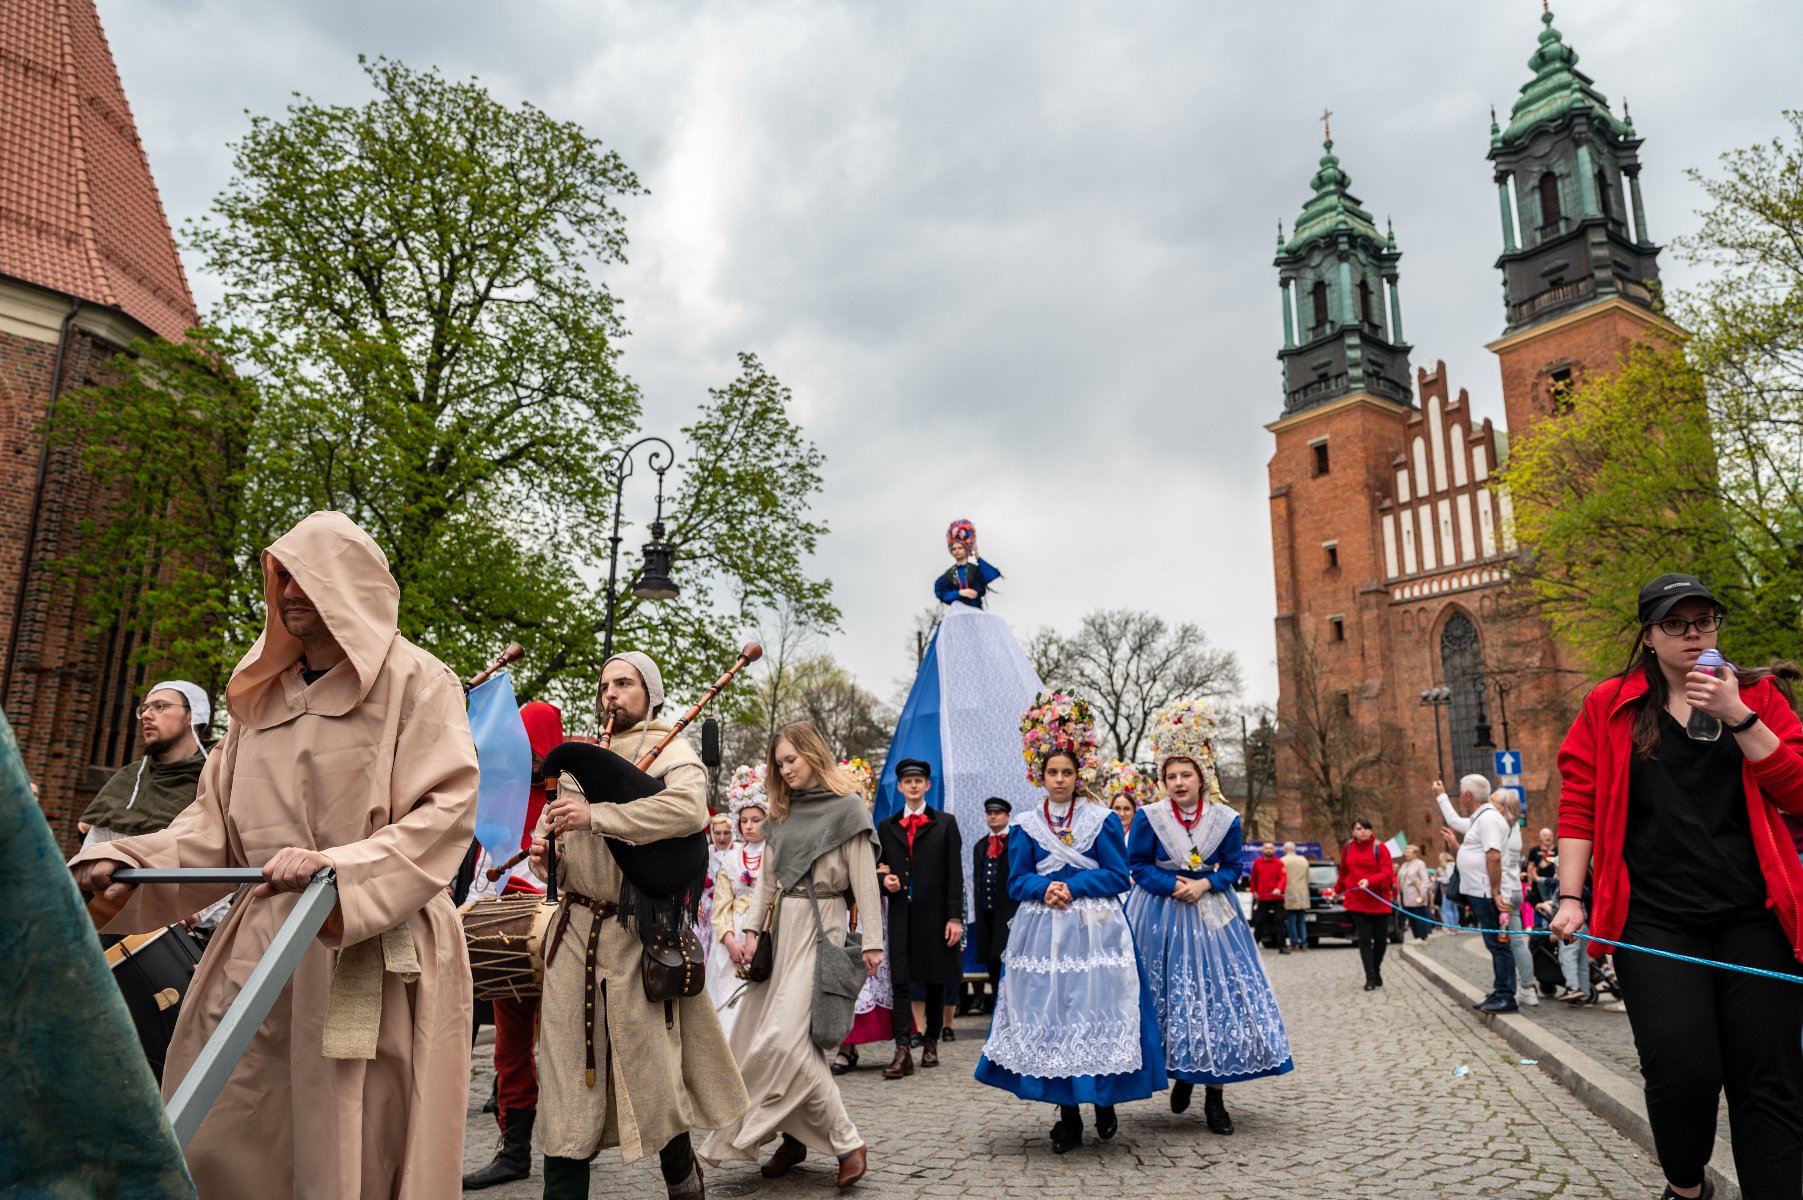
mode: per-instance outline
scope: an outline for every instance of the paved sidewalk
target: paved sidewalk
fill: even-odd
[[[866,1068],[841,1079],[849,1109],[871,1145],[870,1173],[852,1195],[869,1199],[939,1197],[1123,1200],[1175,1196],[1267,1200],[1274,1195],[1360,1200],[1439,1200],[1443,1196],[1652,1197],[1659,1193],[1657,1168],[1643,1152],[1537,1067],[1523,1066],[1506,1045],[1400,960],[1389,961],[1384,989],[1366,994],[1355,951],[1331,945],[1298,956],[1265,955],[1292,1038],[1298,1068],[1289,1075],[1228,1088],[1237,1136],[1216,1138],[1202,1125],[1200,1096],[1188,1114],[1170,1114],[1166,1094],[1121,1108],[1121,1131],[1113,1142],[1102,1145],[1090,1130],[1084,1147],[1060,1158],[1052,1153],[1046,1136],[1054,1111],[978,1084],[970,1076],[981,1048],[979,1021],[960,1021],[964,1038],[944,1048],[942,1067],[894,1084],[881,1079],[882,1045],[867,1047]],[[833,1163],[812,1158],[786,1180],[764,1181],[752,1167],[723,1168],[708,1174],[711,1195],[832,1195]],[[609,1150],[594,1164],[594,1196],[662,1197],[655,1158],[626,1166]],[[472,1080],[466,1164],[486,1163],[496,1142],[492,1117],[476,1112],[491,1083],[486,1035]],[[541,1195],[536,1162],[532,1179],[471,1195],[513,1200]]]

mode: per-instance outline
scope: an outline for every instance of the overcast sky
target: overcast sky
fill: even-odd
[[[647,431],[674,435],[706,388],[731,379],[736,350],[753,350],[794,392],[802,422],[829,458],[819,511],[832,528],[814,566],[832,581],[845,619],[832,649],[885,699],[912,669],[907,630],[944,565],[943,529],[954,516],[976,521],[984,553],[1007,572],[993,605],[1023,638],[1044,624],[1067,630],[1090,608],[1136,606],[1196,624],[1243,660],[1250,700],[1275,697],[1265,429],[1281,410],[1274,236],[1307,198],[1326,106],[1351,188],[1380,219],[1391,215],[1401,251],[1403,321],[1418,366],[1442,358],[1482,415],[1502,419],[1496,366],[1484,345],[1502,330],[1497,202],[1486,159],[1490,104],[1507,114],[1541,26],[1532,0],[1282,3],[680,3],[589,0],[98,0],[109,38],[172,222],[200,215],[229,176],[229,148],[252,113],[279,113],[293,91],[333,104],[368,100],[358,52],[480,77],[498,96],[577,121],[621,153],[651,193],[627,203],[632,263],[608,275],[632,329],[625,366],[645,391]],[[1693,227],[1701,195],[1682,175],[1728,148],[1775,136],[1794,87],[1803,5],[1774,1],[1566,0],[1556,23],[1618,112],[1624,90],[1645,143],[1643,185],[1650,230],[1661,243]],[[203,311],[219,291],[185,256]],[[1688,273],[1668,252],[1664,277],[1682,287]]]

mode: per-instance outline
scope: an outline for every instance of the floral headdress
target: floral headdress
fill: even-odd
[[[1196,764],[1203,776],[1211,799],[1220,799],[1222,795],[1218,780],[1215,756],[1212,744],[1218,724],[1212,705],[1202,698],[1187,698],[1169,704],[1153,714],[1150,735],[1158,776],[1162,781],[1165,765],[1172,759],[1186,759]]]
[[[863,758],[854,756],[840,761],[840,766],[846,770],[862,794],[867,798],[874,797],[874,773],[870,764]]]
[[[977,552],[976,534],[973,523],[967,519],[956,519],[949,525],[946,539],[948,552],[954,543],[963,543],[970,555],[974,558]]]
[[[749,806],[755,806],[768,812],[769,806],[765,783],[767,765],[761,763],[754,766],[743,765],[736,768],[729,783],[726,793],[731,814],[735,822],[743,809]]]
[[[1020,725],[1023,741],[1023,756],[1027,765],[1027,779],[1036,787],[1043,786],[1045,762],[1055,752],[1069,752],[1077,759],[1080,779],[1085,785],[1094,781],[1100,766],[1097,750],[1098,740],[1092,707],[1086,701],[1058,691],[1041,691],[1023,716]]]
[[[1101,771],[1101,791],[1103,803],[1110,807],[1120,798],[1127,798],[1136,809],[1154,798],[1157,788],[1155,782],[1144,773],[1136,764],[1116,759],[1109,762]]]

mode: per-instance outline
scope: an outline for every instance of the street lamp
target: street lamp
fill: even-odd
[[[1436,757],[1439,768],[1439,778],[1445,780],[1446,774],[1441,726],[1440,710],[1449,706],[1453,700],[1450,687],[1441,686],[1422,690],[1420,694],[1420,705],[1434,708],[1434,729],[1436,741]]]
[[[1514,744],[1511,737],[1506,705],[1511,686],[1506,680],[1499,678],[1495,682],[1499,706],[1499,712],[1503,736],[1503,749],[1513,748]]]
[[[657,476],[657,516],[651,527],[652,540],[645,546],[645,563],[633,587],[634,596],[648,600],[666,600],[678,596],[678,588],[670,576],[673,549],[663,541],[665,534],[662,516],[664,475],[674,462],[674,448],[662,437],[646,436],[628,446],[612,448],[602,456],[602,474],[613,483],[615,491],[602,653],[604,663],[612,654],[617,608],[616,591],[622,503],[625,480],[635,472],[635,452],[649,444],[656,445],[646,453],[646,464]],[[598,689],[597,714],[602,710]]]

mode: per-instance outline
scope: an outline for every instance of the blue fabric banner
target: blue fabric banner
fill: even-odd
[[[503,862],[519,851],[523,837],[531,785],[532,752],[508,671],[503,671],[468,693],[468,714],[480,772],[475,837],[496,863]]]
[[[896,767],[904,759],[918,759],[929,763],[935,785],[927,800],[928,805],[941,808],[943,802],[943,767],[940,738],[942,697],[938,658],[938,631],[936,627],[919,667],[915,681],[902,709],[877,788],[873,818],[880,822],[900,808],[903,802],[896,787]]]

